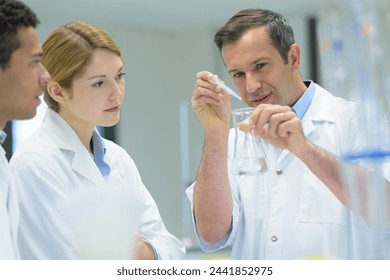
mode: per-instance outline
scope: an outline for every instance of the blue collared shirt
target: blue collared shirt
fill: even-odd
[[[107,181],[110,175],[110,167],[104,160],[104,156],[106,152],[106,148],[104,144],[103,140],[99,133],[95,130],[92,137],[93,149],[93,157],[96,164],[101,173]]]
[[[302,119],[310,105],[313,99],[314,94],[315,90],[315,85],[316,84],[311,81],[305,81],[306,86],[308,86],[307,90],[304,93],[296,103],[292,106],[292,110],[296,113],[300,120],[301,119]]]
[[[2,145],[5,140],[7,136],[7,134],[2,130],[0,130],[0,145]]]

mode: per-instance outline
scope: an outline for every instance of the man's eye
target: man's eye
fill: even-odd
[[[242,76],[243,74],[244,73],[238,72],[233,74],[233,78],[237,78]]]
[[[266,63],[260,63],[256,65],[256,69],[261,69],[265,67],[266,65]]]
[[[31,63],[32,66],[35,67],[39,65],[40,61],[41,60],[32,60]]]

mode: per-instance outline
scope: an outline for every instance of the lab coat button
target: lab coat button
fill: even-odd
[[[283,173],[282,169],[278,168],[276,171],[277,175],[281,175]]]
[[[276,242],[278,239],[279,238],[275,235],[274,234],[271,238],[272,242]]]

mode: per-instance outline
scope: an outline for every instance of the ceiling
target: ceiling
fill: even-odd
[[[208,26],[219,25],[224,22],[239,10],[252,7],[260,7],[274,10],[286,15],[304,13],[316,13],[319,3],[323,3],[325,0],[295,0],[291,1],[281,0],[194,0],[190,1],[178,0],[65,0],[22,0],[27,4],[36,12],[45,26],[49,21],[51,26],[56,26],[72,20],[82,20],[101,25],[128,25],[134,27],[175,31],[181,31],[204,26]],[[327,4],[338,1],[336,0],[327,0]]]

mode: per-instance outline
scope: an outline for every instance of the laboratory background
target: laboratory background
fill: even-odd
[[[388,53],[390,49],[390,0],[246,0],[242,1],[210,0],[185,1],[181,0],[66,0],[22,0],[36,12],[42,23],[37,28],[41,43],[53,29],[69,21],[78,20],[90,22],[106,30],[121,47],[126,76],[126,93],[121,115],[121,121],[115,127],[103,130],[105,137],[113,140],[124,148],[135,161],[144,183],[154,198],[168,230],[183,241],[187,247],[187,259],[225,258],[229,256],[229,250],[210,255],[203,254],[200,250],[194,233],[190,207],[184,191],[195,180],[203,149],[203,130],[191,108],[191,100],[196,73],[205,69],[216,74],[234,89],[213,40],[215,32],[234,14],[242,9],[256,7],[267,8],[281,13],[288,18],[294,30],[296,42],[301,46],[301,73],[304,79],[312,79],[336,95],[352,99],[362,98],[364,88],[364,98],[374,101],[371,109],[389,113],[386,91],[390,88],[389,62]],[[11,122],[6,128],[12,139],[6,143],[9,151],[16,149],[19,143],[40,125],[45,109],[44,101],[38,109],[38,115],[32,120]],[[243,103],[232,98],[232,108],[244,107]],[[370,139],[377,139],[380,132],[372,128]],[[372,216],[382,209],[372,209]],[[362,118],[366,120],[369,116],[363,114]],[[359,85],[363,79],[364,85]]]

